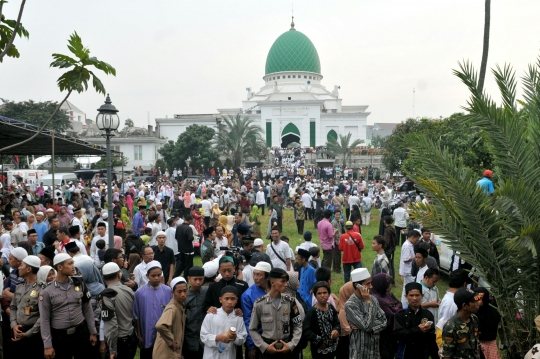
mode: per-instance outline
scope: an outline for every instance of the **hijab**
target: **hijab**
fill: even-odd
[[[122,243],[123,241],[121,236],[114,236],[114,248],[122,250]]]
[[[249,215],[249,220],[253,222],[255,222],[259,214],[259,209],[257,205],[254,205],[253,204],[252,209]]]
[[[105,288],[104,282],[98,269],[91,263],[85,262],[86,263],[81,263],[76,266],[80,271],[82,275],[84,283],[85,283],[91,295],[94,296],[99,295]]]
[[[222,226],[224,230],[224,233],[229,233],[228,224],[228,219],[226,215],[220,215],[218,219],[218,225]]]
[[[389,308],[393,308],[396,306],[396,302],[399,302],[392,292],[388,291],[388,288],[392,281],[392,277],[385,273],[379,273],[372,277],[372,295],[381,303],[386,304]]]
[[[228,216],[227,217],[227,226],[226,224],[227,231],[231,232],[233,228],[234,224],[234,215],[230,215]]]
[[[185,191],[183,198],[184,201],[184,205],[187,209],[188,208],[191,206],[191,195],[190,191]]]
[[[55,273],[56,275],[56,270],[50,266],[46,265],[45,266],[41,266],[37,274],[38,284],[43,284],[47,285],[47,278],[51,270],[53,270]]]
[[[9,234],[7,233],[3,234],[2,234],[0,238],[1,239],[2,247],[0,251],[4,254],[6,258],[9,258],[9,255],[13,249],[14,248],[11,243],[11,238]]]

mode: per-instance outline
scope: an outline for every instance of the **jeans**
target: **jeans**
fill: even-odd
[[[343,263],[344,277],[344,283],[348,283],[350,279],[350,277],[351,269],[355,269],[362,268],[362,262],[360,261],[361,262],[351,263]]]

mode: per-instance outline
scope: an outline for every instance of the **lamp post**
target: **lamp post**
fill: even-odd
[[[112,192],[112,169],[110,145],[110,138],[114,136],[114,132],[118,129],[120,121],[117,113],[118,111],[112,103],[108,93],[105,102],[98,110],[98,114],[96,117],[96,124],[99,130],[105,132],[101,135],[106,138],[106,144],[107,188],[108,219],[108,242],[109,248],[114,248],[114,224],[113,215]]]

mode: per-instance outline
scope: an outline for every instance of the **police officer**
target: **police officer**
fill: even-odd
[[[43,289],[39,297],[39,310],[41,318],[41,334],[44,346],[44,355],[46,359],[73,359],[83,358],[87,355],[82,349],[90,341],[94,347],[97,341],[93,312],[90,303],[91,296],[86,287],[81,277],[75,277],[75,270],[74,261],[67,253],[59,253],[54,258],[53,264],[57,272],[57,278],[50,285]]]
[[[104,280],[107,287],[98,297],[99,304],[101,308],[101,316],[104,323],[105,336],[109,350],[110,355],[116,355],[116,359],[133,359],[135,355],[138,341],[134,330],[133,323],[132,310],[134,299],[134,291],[121,283],[122,272],[119,266],[113,262],[109,262],[103,266],[102,271]]]
[[[24,281],[18,284],[15,291],[13,299],[10,304],[10,324],[13,331],[14,351],[19,356],[26,358],[35,358],[42,357],[43,353],[43,344],[40,334],[40,317],[38,305],[39,297],[42,287],[37,280],[37,275],[41,261],[37,256],[31,255],[24,258],[19,268],[19,275],[24,278]]]
[[[268,293],[262,297],[256,300],[249,327],[249,333],[255,345],[259,350],[261,359],[270,358],[291,359],[293,358],[292,352],[301,339],[302,333],[302,324],[305,314],[301,304],[295,299],[283,294],[288,286],[289,275],[283,269],[275,268],[269,272],[269,282],[270,288]],[[262,333],[259,333],[259,329],[262,329]]]

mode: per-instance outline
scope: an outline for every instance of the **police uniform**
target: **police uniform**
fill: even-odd
[[[13,299],[10,304],[10,325],[12,330],[15,326],[22,325],[21,331],[25,333],[25,338],[21,340],[13,342],[14,351],[19,356],[23,358],[34,358],[43,357],[43,342],[40,333],[40,325],[39,298],[41,291],[45,286],[37,283],[37,281],[32,284],[27,286],[24,281],[17,285]]]
[[[39,310],[41,317],[41,334],[44,346],[44,349],[54,348],[55,354],[55,359],[76,359],[86,357],[87,353],[81,350],[89,341],[89,335],[97,335],[94,323],[94,317],[90,301],[91,296],[83,282],[82,278],[73,276],[69,278],[68,283],[60,283],[55,281],[41,291],[39,298]]]
[[[255,345],[261,353],[260,358],[275,358],[279,356],[282,359],[293,358],[292,352],[300,341],[302,334],[302,322],[305,316],[304,310],[301,305],[296,299],[283,294],[276,298],[277,308],[274,304],[274,299],[268,293],[255,301],[254,307],[249,328],[249,333]],[[270,344],[282,340],[288,345],[291,350],[289,353],[269,354],[266,351]],[[282,278],[276,276],[276,272],[283,272],[283,278],[288,278],[286,272],[280,269],[273,269],[270,273],[270,278]],[[262,333],[259,333],[259,329],[262,329]]]
[[[133,325],[132,309],[134,300],[134,293],[132,289],[124,285],[119,281],[110,284],[98,297],[99,304],[101,308],[101,317],[104,323],[104,328],[105,336],[110,354],[117,354],[117,359],[130,359],[134,358],[137,348],[137,337]]]

